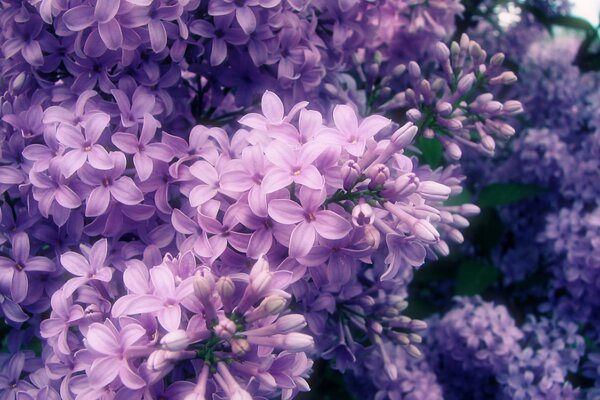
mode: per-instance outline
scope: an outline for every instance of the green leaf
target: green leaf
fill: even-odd
[[[455,291],[455,295],[470,296],[484,293],[501,275],[500,271],[494,266],[478,260],[473,259],[464,261],[458,268]]]
[[[492,184],[482,189],[477,204],[481,207],[492,207],[516,203],[517,202],[530,197],[543,193],[546,189],[537,185],[533,185],[514,183],[495,183],[497,184]]]
[[[428,165],[432,168],[437,168],[442,164],[443,152],[443,147],[441,143],[436,139],[427,139],[421,136],[419,136],[416,141],[416,146],[422,153],[420,159],[422,162]]]

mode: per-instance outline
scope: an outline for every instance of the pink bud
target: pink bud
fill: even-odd
[[[420,121],[422,117],[422,116],[421,112],[418,109],[414,108],[410,108],[406,113],[407,119],[411,122],[416,123]]]
[[[214,279],[211,273],[208,273],[204,276],[198,276],[194,278],[193,282],[194,292],[196,296],[202,301],[210,301],[213,292],[214,286]]]
[[[435,47],[434,52],[434,56],[438,62],[442,63],[449,59],[450,55],[450,51],[447,46],[443,43],[442,42],[438,42]]]
[[[511,71],[505,71],[499,75],[490,79],[489,83],[493,85],[509,85],[514,83],[518,80],[517,79],[516,75]]]
[[[434,181],[421,181],[418,188],[418,193],[425,199],[431,201],[443,201],[447,199],[451,192],[450,187]]]
[[[457,93],[462,96],[463,95],[467,93],[472,87],[476,79],[474,74],[470,73],[466,75],[460,78],[460,79],[457,86]]]
[[[246,339],[236,338],[238,339],[233,339],[229,341],[233,353],[239,356],[242,356],[246,354],[251,350],[251,346],[250,345]]]
[[[176,351],[182,350],[186,349],[191,342],[189,337],[186,331],[180,329],[167,333],[160,341],[162,347],[167,350]]]
[[[297,314],[289,314],[279,318],[275,323],[277,330],[281,333],[285,333],[300,330],[306,326],[306,321],[303,315]]]
[[[232,337],[236,333],[237,329],[235,323],[228,318],[223,316],[219,318],[218,324],[214,328],[214,333],[219,337],[223,339],[228,339]]]
[[[451,104],[447,102],[444,101],[437,104],[436,108],[436,112],[441,115],[443,116],[447,116],[451,114],[453,110],[453,108]]]
[[[412,142],[418,131],[418,128],[414,124],[409,122],[404,125],[392,134],[391,141],[396,149],[403,149],[408,146]]]
[[[314,339],[309,335],[296,332],[293,332],[286,335],[284,342],[285,349],[293,352],[302,351],[308,350],[314,346]]]
[[[451,229],[447,232],[449,239],[458,244],[460,244],[464,242],[464,238],[461,232],[456,229]]]
[[[501,66],[504,62],[505,58],[505,56],[504,54],[500,52],[493,55],[490,60],[490,65],[493,67],[497,67]]]
[[[436,242],[439,238],[439,234],[435,228],[428,221],[422,220],[417,220],[417,222],[413,224],[411,228],[411,232],[418,238],[426,242]]]
[[[358,177],[362,174],[362,170],[359,164],[353,160],[348,160],[342,165],[341,169],[341,173],[343,181],[343,186],[345,190],[349,190],[355,184]]]
[[[505,112],[511,115],[513,115],[518,114],[523,112],[523,107],[521,102],[514,100],[509,100],[504,103],[504,107],[503,108]]]
[[[235,292],[235,284],[232,279],[226,276],[223,276],[218,279],[216,283],[216,289],[218,294],[223,298],[230,298]]]
[[[386,165],[382,164],[376,164],[369,168],[366,174],[370,181],[368,185],[369,189],[375,189],[377,186],[382,185],[389,179],[390,175],[390,170]]]
[[[408,69],[409,77],[413,80],[418,80],[421,76],[421,70],[419,66],[416,62],[412,61],[410,61],[408,65]]]

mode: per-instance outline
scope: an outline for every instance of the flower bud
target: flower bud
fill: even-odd
[[[422,117],[422,116],[421,112],[418,109],[414,108],[410,108],[406,113],[407,119],[411,122],[416,123],[420,121]]]
[[[352,213],[352,222],[356,227],[374,223],[374,213],[373,209],[369,204],[365,203],[360,203],[353,208]]]
[[[434,181],[421,181],[418,188],[418,192],[425,200],[434,201],[445,201],[449,196],[451,191],[450,187]]]
[[[418,238],[426,242],[436,242],[439,238],[439,234],[433,225],[429,222],[425,220],[417,220],[411,227],[411,232]]]
[[[216,288],[217,292],[221,298],[230,298],[235,292],[235,284],[232,279],[226,276],[223,276],[218,279],[216,283]]]
[[[287,305],[287,299],[281,296],[277,295],[271,295],[263,300],[262,305],[267,313],[271,315],[275,315],[280,313],[284,310]]]
[[[517,79],[516,75],[511,71],[506,71],[501,74],[497,76],[490,79],[489,83],[493,85],[509,85],[514,83],[518,80]]]
[[[306,321],[303,315],[297,314],[289,314],[279,318],[275,323],[276,327],[279,332],[284,333],[300,330],[306,326]]]
[[[292,332],[287,334],[284,339],[284,343],[285,349],[293,352],[298,351],[304,351],[309,349],[314,346],[314,339],[310,336],[306,334],[296,332]]]
[[[404,64],[400,64],[395,67],[394,67],[392,71],[392,75],[395,77],[399,77],[406,71],[406,67]]]
[[[464,237],[461,232],[456,229],[449,229],[447,233],[449,239],[458,244],[460,244],[464,242]]]
[[[443,116],[447,116],[451,114],[453,110],[453,108],[451,104],[447,102],[443,101],[445,102],[441,102],[436,105],[436,112],[441,115]]]
[[[194,278],[193,282],[194,292],[196,296],[202,301],[210,301],[213,292],[214,284],[214,280],[211,273],[209,273],[204,276],[198,276]]]
[[[436,136],[435,135],[434,131],[430,128],[426,128],[423,133],[423,137],[427,139],[432,139]]]
[[[421,76],[421,70],[419,66],[416,62],[412,61],[410,61],[408,65],[408,69],[409,77],[413,80],[418,80]]]
[[[518,114],[523,112],[523,107],[521,102],[514,100],[510,100],[505,102],[503,106],[503,110],[510,115],[513,115]]]
[[[235,323],[226,317],[220,317],[217,324],[214,328],[214,333],[219,337],[223,339],[228,339],[232,337],[236,333],[237,329]]]
[[[363,228],[366,242],[371,248],[376,249],[379,247],[381,240],[381,234],[379,230],[373,225],[365,225]]]
[[[377,321],[373,321],[370,325],[370,329],[374,332],[378,334],[381,334],[383,331],[383,327],[381,323]]]
[[[414,124],[409,122],[404,125],[392,134],[391,139],[395,149],[403,149],[411,143],[418,132],[418,128]]]
[[[450,51],[447,46],[443,43],[442,42],[438,42],[435,46],[434,51],[434,56],[439,63],[442,63],[449,59],[450,55]]]
[[[482,147],[487,151],[489,152],[493,152],[495,149],[495,143],[494,139],[490,136],[489,136],[485,135],[487,136],[482,137],[481,142]]]
[[[342,165],[341,169],[341,173],[343,181],[343,186],[345,190],[349,190],[355,183],[358,178],[362,173],[362,170],[359,164],[353,160],[348,160]]]
[[[415,358],[419,358],[422,357],[422,353],[415,345],[411,344],[410,344],[405,348],[409,355],[410,355]]]
[[[153,352],[148,356],[147,363],[148,368],[152,371],[159,371],[163,369],[171,363],[166,357],[167,351],[160,349],[162,350],[157,350]]]
[[[237,338],[235,339],[231,339],[229,342],[233,353],[239,356],[242,356],[248,353],[251,349],[251,347],[249,343],[246,339],[241,338]]]
[[[506,56],[502,53],[500,52],[493,55],[490,60],[490,66],[493,67],[498,67],[500,66],[504,63],[505,57]]]
[[[446,154],[453,160],[460,160],[462,156],[462,151],[456,142],[451,140],[449,140],[444,143],[445,147]]]
[[[476,79],[474,74],[473,73],[469,73],[460,78],[457,85],[457,93],[461,96],[465,94],[470,91]]]
[[[191,342],[190,338],[185,330],[180,329],[167,333],[160,341],[160,343],[163,348],[167,350],[176,351],[183,350],[187,348]]]
[[[503,104],[497,101],[491,101],[486,103],[485,104],[483,108],[483,112],[489,114],[497,114],[503,111]]]
[[[460,213],[466,216],[474,216],[478,215],[481,211],[479,207],[474,204],[464,204],[459,207]]]
[[[388,167],[383,164],[376,164],[369,168],[366,174],[370,181],[368,185],[369,189],[375,189],[377,186],[382,185],[389,179],[390,175],[390,171]]]

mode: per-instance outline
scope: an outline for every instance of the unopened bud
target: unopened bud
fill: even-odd
[[[286,335],[284,342],[285,349],[293,352],[300,351],[304,351],[309,349],[314,346],[314,339],[310,336],[306,334],[295,332],[293,332]]]
[[[214,329],[214,333],[219,337],[223,339],[228,339],[232,337],[236,333],[237,329],[235,323],[226,317],[220,317],[218,322]]]
[[[502,65],[503,64],[505,59],[505,55],[504,54],[500,52],[493,55],[490,60],[490,66],[494,67],[498,67]]]
[[[509,100],[504,103],[503,108],[504,111],[509,114],[512,115],[518,114],[523,112],[523,107],[521,102],[514,100]]]
[[[443,201],[447,199],[451,192],[451,188],[435,181],[421,181],[418,188],[418,192],[425,200],[434,201]]]
[[[411,122],[416,123],[420,121],[422,117],[422,116],[421,112],[418,109],[414,108],[410,108],[406,113],[407,119]]]
[[[439,238],[440,235],[432,224],[425,220],[417,220],[417,222],[413,224],[411,228],[411,232],[418,238],[426,242],[436,242]]]
[[[416,62],[412,61],[410,61],[408,65],[408,69],[409,77],[413,80],[418,80],[421,76],[421,70],[419,66]]]
[[[511,71],[505,71],[499,75],[490,79],[489,83],[493,85],[509,85],[514,83],[518,80],[517,79],[516,75]]]
[[[439,63],[442,63],[449,59],[450,55],[450,51],[447,46],[443,43],[442,42],[438,42],[435,47],[434,52],[434,56]]]
[[[370,325],[370,329],[374,332],[378,334],[381,334],[383,331],[383,327],[380,322],[376,321],[372,321]]]
[[[369,189],[375,189],[377,186],[382,185],[389,179],[390,175],[390,170],[386,165],[382,164],[376,164],[369,168],[366,174],[370,181],[368,185]]]
[[[297,314],[289,314],[279,318],[275,323],[277,330],[281,333],[285,333],[300,330],[306,326],[306,321],[303,315]]]
[[[400,64],[395,67],[394,67],[392,71],[392,75],[395,77],[399,77],[406,71],[406,67],[404,64]]]
[[[358,177],[362,174],[362,170],[359,164],[353,160],[348,160],[342,165],[341,169],[341,173],[343,181],[343,186],[345,190],[349,190],[355,184]]]
[[[242,356],[248,353],[251,349],[251,347],[249,343],[246,339],[241,338],[237,338],[235,339],[231,339],[229,342],[233,353],[239,356]]]
[[[391,137],[391,141],[396,149],[402,149],[406,147],[411,143],[418,132],[418,127],[409,122],[404,125],[396,131],[395,131]]]
[[[271,295],[263,300],[262,305],[266,311],[271,315],[275,315],[280,313],[284,310],[287,305],[287,299],[281,296],[277,295]]]
[[[473,73],[469,73],[460,78],[457,85],[457,91],[459,95],[463,95],[467,93],[472,87],[476,79],[474,74]]]
[[[451,104],[447,102],[441,102],[436,105],[436,112],[441,115],[443,116],[447,116],[451,114],[453,110],[453,108]]]
[[[487,102],[483,108],[483,112],[490,114],[497,114],[503,111],[503,104],[497,101],[489,101],[491,102]]]
[[[478,215],[481,211],[479,207],[474,204],[464,204],[460,206],[460,213],[466,216],[474,216]]]
[[[464,237],[461,232],[456,229],[451,229],[447,232],[449,239],[458,244],[460,244],[464,242]]]
[[[483,136],[481,140],[481,144],[484,149],[490,152],[493,152],[495,149],[495,143],[494,139],[490,136]]]
[[[163,348],[167,350],[176,351],[183,350],[187,348],[191,342],[189,336],[185,330],[180,329],[167,333],[160,341],[160,343]]]
[[[209,300],[212,296],[214,285],[214,280],[211,273],[204,276],[199,276],[195,277],[193,282],[194,292],[196,296],[201,300],[205,301]]]
[[[462,156],[462,151],[458,145],[455,141],[449,141],[451,140],[447,141],[446,140],[445,146],[446,154],[453,160],[460,160]]]
[[[422,352],[414,345],[412,344],[408,344],[410,345],[406,346],[406,350],[408,354],[415,358],[419,358],[422,356]]]
[[[226,276],[223,276],[218,279],[216,283],[216,289],[221,298],[230,298],[235,292],[235,284],[232,279]]]

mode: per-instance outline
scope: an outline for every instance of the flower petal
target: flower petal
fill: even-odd
[[[270,202],[268,208],[269,215],[276,221],[283,224],[295,224],[304,220],[305,210],[299,205],[295,202],[290,200],[284,199],[275,199]]]
[[[321,237],[332,240],[344,238],[352,229],[352,228],[349,222],[341,216],[330,210],[322,210],[316,212],[316,217],[313,223],[314,228]]]
[[[315,241],[315,231],[314,227],[310,224],[306,222],[302,222],[293,229],[290,239],[289,248],[289,255],[294,258],[298,257],[302,257],[308,254],[313,246]]]

